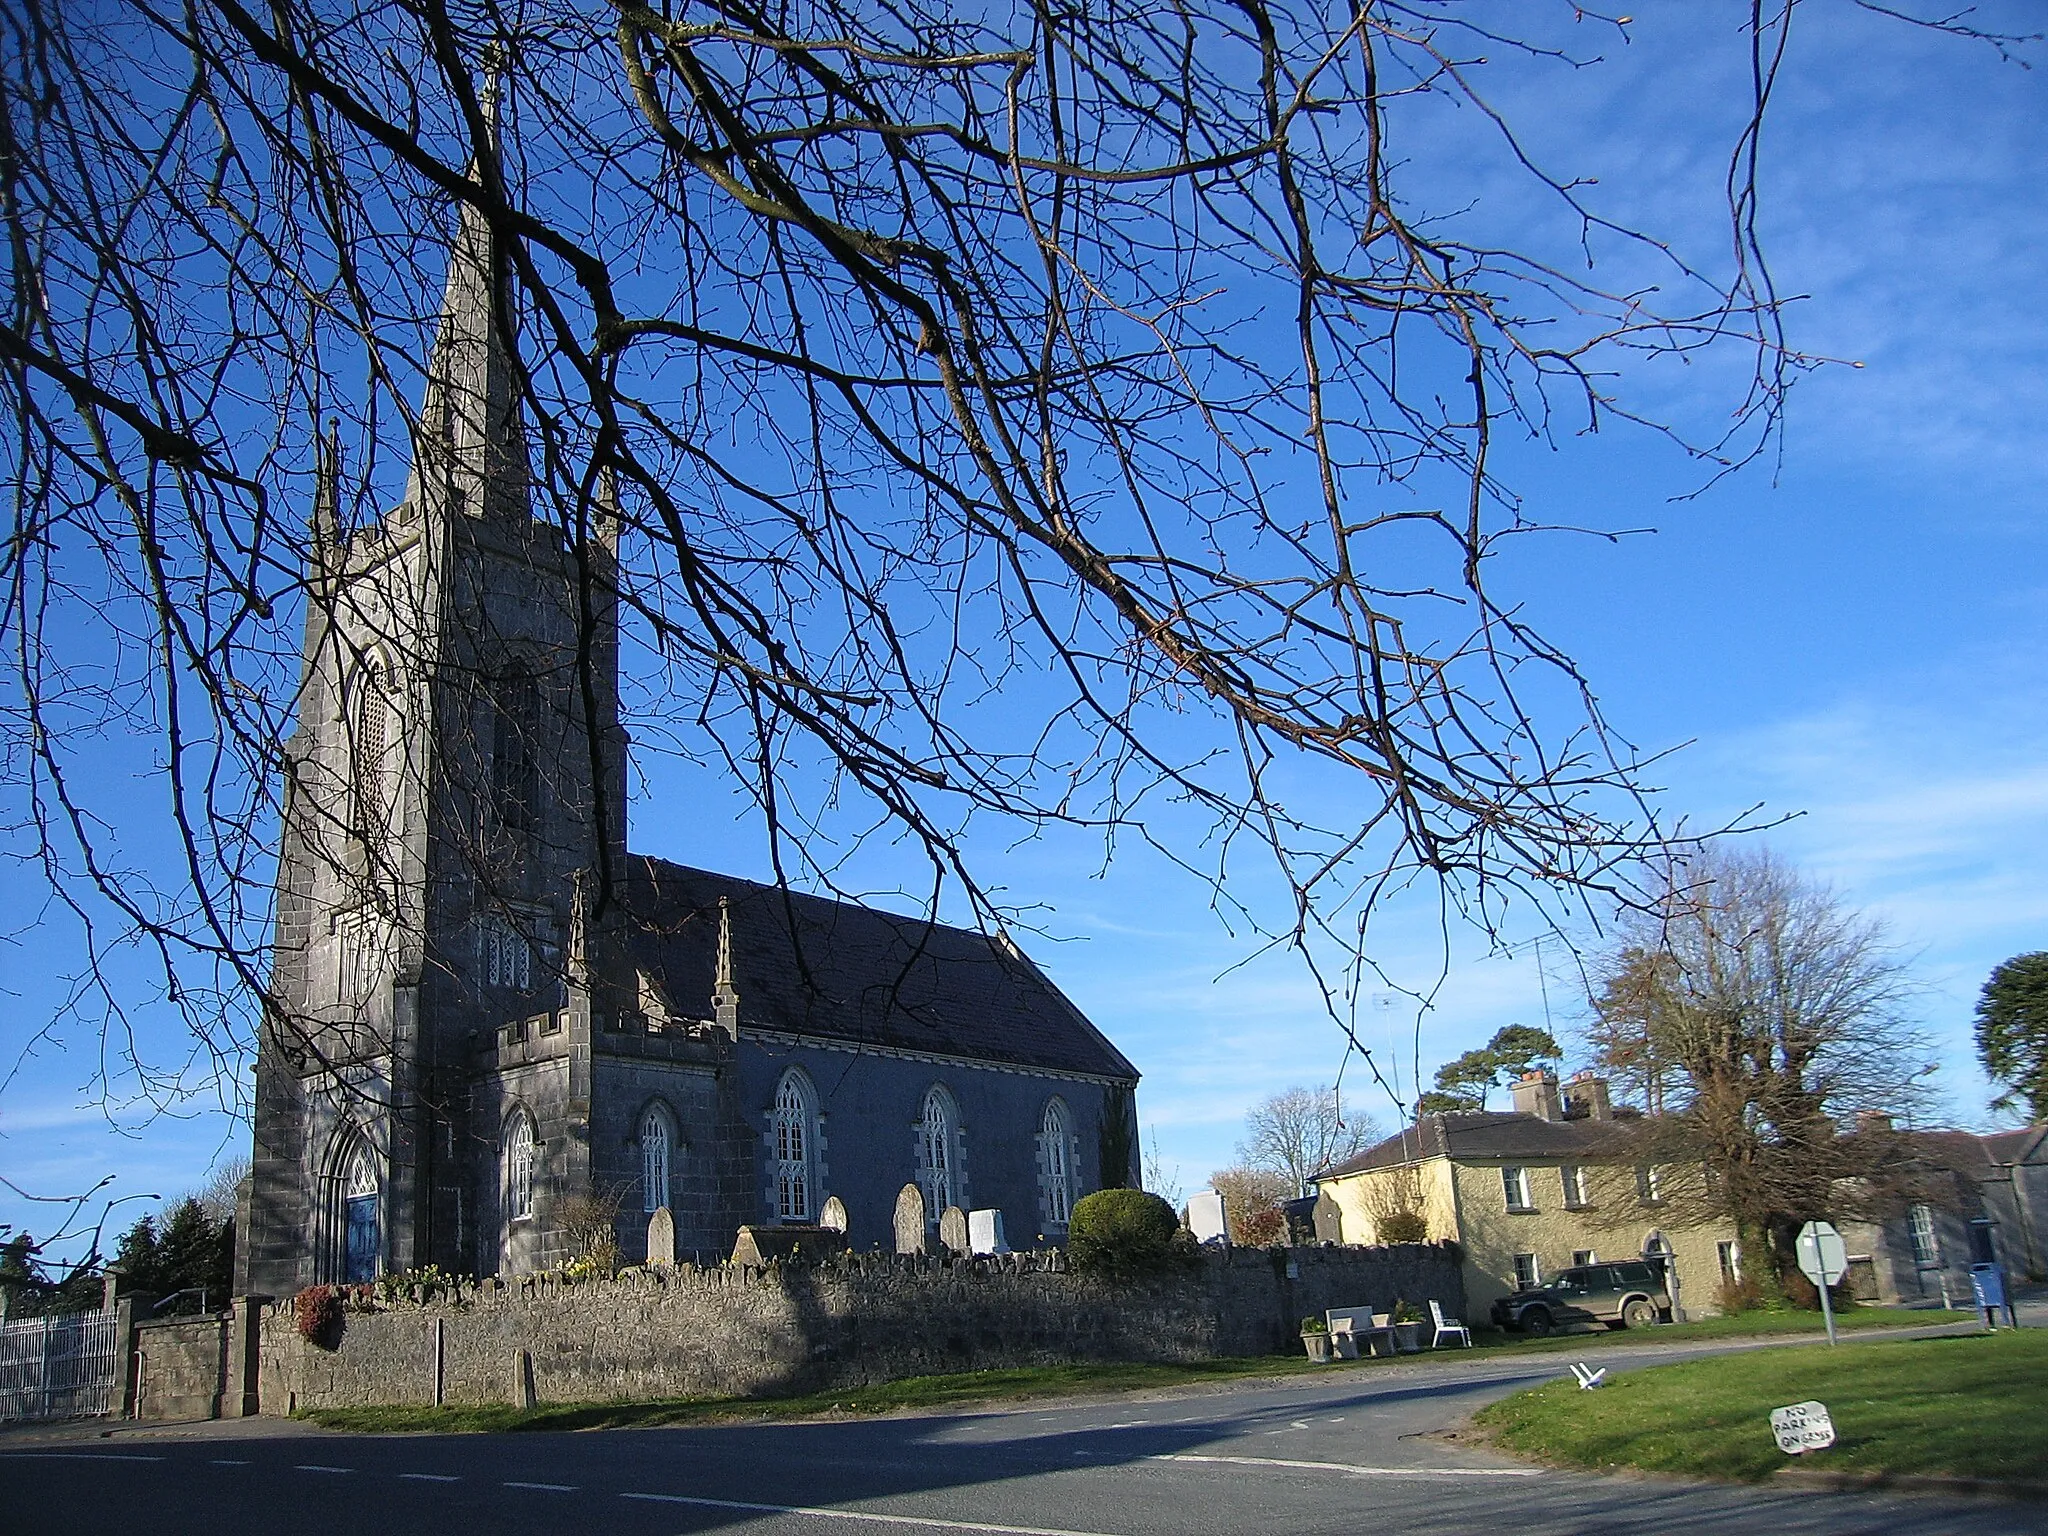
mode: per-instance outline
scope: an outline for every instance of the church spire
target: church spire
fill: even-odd
[[[465,199],[460,206],[456,236],[451,249],[437,333],[427,362],[427,379],[408,499],[415,507],[436,507],[471,516],[525,519],[530,515],[529,469],[521,413],[515,325],[505,256],[486,216]],[[469,180],[485,187],[498,181],[499,86],[494,66],[479,96],[486,129],[484,155],[470,164]]]
[[[733,973],[729,897],[721,896],[719,900],[719,918],[713,998],[715,1024],[733,1037],[737,1037],[739,1004],[740,1000]]]

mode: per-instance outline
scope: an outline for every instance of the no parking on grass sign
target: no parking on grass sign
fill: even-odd
[[[1772,1410],[1770,1421],[1779,1448],[1789,1454],[1800,1454],[1830,1447],[1835,1441],[1834,1428],[1825,1405],[1817,1401],[1806,1402]]]

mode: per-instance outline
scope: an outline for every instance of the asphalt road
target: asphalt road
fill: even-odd
[[[551,1434],[356,1436],[274,1420],[117,1432],[0,1436],[0,1530],[10,1533],[226,1533],[547,1536],[591,1528],[627,1536],[732,1530],[780,1536],[978,1532],[1007,1536],[1166,1536],[1170,1533],[1472,1532],[1577,1533],[1608,1531],[1810,1533],[2048,1532],[2048,1509],[1992,1501],[1748,1489],[1537,1471],[1435,1434],[1488,1400],[1566,1371],[1573,1355],[1424,1359],[1320,1377],[1010,1410],[804,1423]],[[1702,1351],[1673,1349],[1613,1355],[1589,1342],[1587,1357],[1647,1364]]]

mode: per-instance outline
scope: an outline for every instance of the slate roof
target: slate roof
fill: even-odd
[[[863,1046],[929,1053],[1136,1083],[1139,1072],[1028,958],[988,935],[636,855],[631,859],[626,886],[630,958],[659,983],[673,1007],[694,1017],[709,1017],[714,982],[720,897],[728,898],[741,1031],[800,1034]]]
[[[1467,1159],[1595,1160],[1613,1148],[1621,1133],[1621,1123],[1588,1119],[1553,1121],[1520,1111],[1432,1114],[1421,1117],[1417,1123],[1319,1174],[1318,1178],[1330,1178],[1440,1157]]]
[[[1480,1160],[1597,1160],[1620,1139],[1628,1122],[1589,1120],[1548,1121],[1527,1113],[1509,1111],[1425,1115],[1416,1124],[1318,1175],[1329,1178],[1441,1157]],[[1981,1136],[1967,1131],[1910,1131],[1901,1133],[1908,1153],[1935,1165],[1978,1175],[2039,1151],[2045,1128],[2033,1127]]]

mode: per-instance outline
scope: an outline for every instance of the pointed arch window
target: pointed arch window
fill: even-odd
[[[1063,1228],[1070,1220],[1073,1198],[1071,1124],[1066,1107],[1060,1099],[1054,1098],[1047,1102],[1042,1120],[1040,1139],[1042,1188],[1046,1218],[1050,1225]]]
[[[672,1140],[668,1118],[660,1108],[650,1106],[643,1116],[639,1135],[642,1160],[643,1210],[650,1214],[669,1203]]]
[[[538,688],[531,672],[515,666],[502,673],[494,684],[491,789],[492,806],[501,825],[509,830],[529,830],[534,824],[538,807],[538,777],[534,738],[538,712]]]
[[[508,1221],[530,1218],[533,1214],[536,1164],[536,1140],[532,1121],[524,1111],[516,1112],[507,1128],[504,1146],[505,1215]]]
[[[950,1095],[942,1087],[934,1086],[925,1096],[918,1134],[918,1182],[924,1196],[928,1224],[935,1224],[946,1208],[957,1204],[957,1121]]]
[[[775,1166],[774,1182],[777,1220],[804,1224],[814,1220],[817,1208],[815,1166],[817,1136],[815,1103],[804,1075],[792,1069],[779,1082],[771,1114],[771,1128]]]
[[[386,823],[391,807],[388,757],[393,736],[387,674],[379,664],[369,661],[357,673],[354,706],[353,774],[360,830],[369,837]]]

